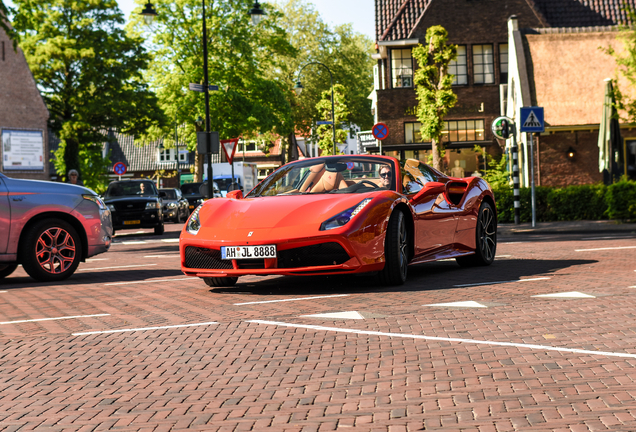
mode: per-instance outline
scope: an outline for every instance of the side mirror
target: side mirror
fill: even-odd
[[[243,194],[241,190],[235,190],[231,191],[226,194],[226,198],[235,199],[243,199]]]
[[[434,194],[439,194],[444,192],[446,187],[444,183],[436,182],[428,182],[424,187],[413,196],[410,201],[412,203],[418,201],[422,196]]]

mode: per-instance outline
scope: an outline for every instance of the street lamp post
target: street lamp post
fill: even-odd
[[[329,73],[331,84],[331,112],[332,122],[333,144],[333,155],[337,154],[336,153],[336,142],[335,119],[334,98],[333,81],[333,77],[332,73],[328,67],[324,64],[319,62],[311,62],[304,65],[300,70],[298,74],[298,80],[294,88],[295,92],[299,97],[304,87],[301,85],[300,77],[305,67],[316,64],[325,67]]]
[[[205,8],[205,0],[202,0],[202,25],[203,51],[204,81],[205,107],[205,119],[206,147],[208,167],[208,198],[212,198],[213,194],[212,161],[211,148],[210,131],[211,127],[210,123],[209,100],[209,84],[208,63],[207,34]],[[247,12],[251,17],[253,25],[259,24],[265,13],[260,6],[259,2],[255,1],[254,6]],[[147,3],[144,10],[141,12],[147,25],[150,25],[157,14],[151,3]]]

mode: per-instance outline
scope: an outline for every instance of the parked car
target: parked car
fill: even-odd
[[[456,178],[446,176],[418,160],[408,159],[403,164],[393,157],[373,155],[349,155],[311,158],[288,163],[272,173],[244,197],[240,190],[229,192],[226,198],[208,200],[193,212],[180,235],[180,254],[183,274],[202,278],[207,285],[214,287],[234,285],[239,277],[245,275],[316,275],[378,272],[380,280],[384,285],[400,285],[406,282],[408,265],[453,258],[462,266],[490,265],[495,258],[497,238],[497,217],[494,196],[487,182],[478,177]]]
[[[90,257],[107,251],[110,247],[113,233],[111,218],[111,213],[101,198],[92,191],[84,187],[68,184],[32,180],[16,179],[0,174],[0,279],[8,276],[21,264],[26,272],[34,279],[42,281],[59,281],[67,278],[74,273],[80,263]]]
[[[204,202],[207,197],[207,182],[197,182],[193,183],[186,183],[181,185],[180,189],[184,197],[188,200],[189,204],[189,211],[191,212],[195,210],[200,204]],[[214,198],[222,197],[221,193],[217,184],[213,181],[214,193]]]
[[[163,212],[164,220],[170,220],[176,223],[180,223],[186,220],[190,213],[188,200],[184,198],[180,190],[175,188],[167,188],[165,189],[159,189],[159,193],[165,193],[162,197],[163,203]]]
[[[111,211],[114,230],[146,228],[154,228],[155,234],[159,235],[164,233],[163,206],[161,195],[151,180],[126,180],[124,181],[117,181],[110,183],[104,196],[104,200],[106,204]]]

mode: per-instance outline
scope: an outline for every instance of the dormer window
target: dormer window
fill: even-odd
[[[404,49],[391,49],[391,67],[393,88],[408,88],[413,87],[413,64],[411,48]]]

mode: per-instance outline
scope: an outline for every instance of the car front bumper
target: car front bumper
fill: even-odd
[[[113,227],[117,230],[141,228],[152,228],[159,226],[163,223],[163,214],[161,210],[155,209],[150,210],[145,210],[141,212],[112,212]]]

